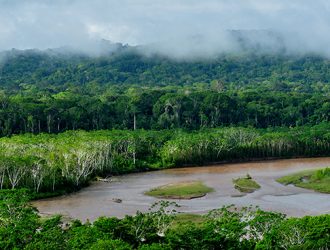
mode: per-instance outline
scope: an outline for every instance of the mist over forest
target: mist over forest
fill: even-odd
[[[327,31],[330,23],[328,12],[330,7],[328,1],[318,0],[312,2],[307,0],[278,1],[272,0],[267,1],[257,0],[218,1],[214,0],[204,1],[198,1],[172,0],[164,2],[159,0],[154,1],[140,0],[136,1],[126,0],[120,2],[116,1],[97,0],[91,5],[89,0],[69,0],[51,1],[31,0],[22,2],[18,0],[9,1],[1,0],[0,19],[0,50],[21,49],[44,49],[68,46],[71,48],[95,55],[102,51],[102,45],[98,42],[103,39],[118,43],[129,44],[133,46],[148,46],[147,53],[155,52],[176,58],[208,57],[218,53],[238,51],[242,49],[240,45],[241,32],[245,32],[244,39],[246,43],[270,51],[280,51],[284,50],[289,53],[314,53],[324,56],[330,56],[329,46],[330,38]]]

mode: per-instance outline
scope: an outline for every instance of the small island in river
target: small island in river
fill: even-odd
[[[199,198],[205,196],[206,194],[215,191],[211,188],[205,185],[200,181],[186,181],[184,182],[176,183],[172,183],[155,188],[145,193],[146,195],[153,196],[158,198],[173,199],[190,199]]]

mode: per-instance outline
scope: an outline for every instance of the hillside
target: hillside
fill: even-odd
[[[178,61],[158,56],[147,57],[139,54],[139,48],[116,44],[109,48],[109,53],[96,57],[92,57],[75,52],[67,53],[62,50],[39,51],[35,50],[22,51],[14,50],[2,53],[2,57],[0,85],[2,89],[0,93],[0,127],[1,135],[26,132],[61,132],[69,129],[133,129],[135,120],[136,128],[153,129],[175,128],[194,129],[231,125],[252,126],[262,128],[273,126],[293,126],[309,124],[313,125],[329,120],[330,97],[330,61],[324,58],[308,56],[304,57],[247,54],[243,55],[224,55],[210,61]]]
[[[192,60],[176,60],[155,54],[147,56],[142,54],[143,48],[126,46],[120,44],[108,45],[102,55],[93,57],[66,49],[48,50],[44,51],[34,50],[19,51],[15,50],[3,52],[1,56],[0,77],[0,84],[1,88],[13,90],[23,89],[25,85],[33,85],[43,89],[53,89],[60,90],[70,86],[78,86],[91,84],[106,85],[124,84],[144,86],[189,85],[200,83],[209,83],[213,80],[219,80],[227,86],[238,88],[253,84],[269,85],[276,88],[279,84],[283,88],[291,89],[301,92],[310,92],[316,88],[321,88],[328,84],[330,77],[330,60],[315,56],[290,56],[283,54],[276,55],[268,54],[261,54],[249,52],[237,54],[228,54],[207,60],[198,59]]]

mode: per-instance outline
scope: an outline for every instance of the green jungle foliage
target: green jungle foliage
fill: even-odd
[[[29,134],[0,138],[0,188],[28,188],[37,192],[59,192],[63,190],[74,190],[84,185],[90,180],[97,176],[105,176],[145,170],[194,165],[201,165],[206,163],[271,158],[309,157],[314,156],[328,156],[330,151],[330,123],[324,123],[310,127],[267,129],[244,128],[238,127],[210,129],[186,132],[181,130],[148,131],[142,130],[130,131],[104,130],[88,132],[82,131],[69,131],[58,134],[41,134],[37,135]]]
[[[64,249],[126,249],[215,249],[328,249],[330,244],[330,215],[298,218],[286,218],[282,214],[247,208],[239,210],[231,206],[213,210],[196,223],[182,220],[176,223],[176,203],[161,201],[153,205],[149,212],[145,213],[138,212],[135,216],[126,216],[124,219],[101,217],[92,223],[88,222],[84,223],[77,220],[63,224],[60,216],[48,218],[40,218],[35,209],[26,204],[27,196],[24,190],[18,191],[0,191],[0,249],[47,249],[51,250]]]
[[[0,136],[27,132],[36,133],[45,132],[54,133],[78,129],[90,130],[107,129],[133,129],[134,125],[141,129],[160,129],[181,128],[191,130],[233,125],[261,127],[314,125],[324,121],[329,121],[330,113],[330,60],[314,56],[256,55],[224,55],[211,60],[189,61],[176,61],[158,56],[145,57],[133,50],[124,48],[114,53],[98,57],[92,57],[76,54],[66,55],[53,51],[11,51],[0,54]]]
[[[232,207],[214,210],[197,223],[187,221],[174,223],[175,214],[174,204],[160,202],[148,213],[139,213],[135,216],[127,216],[123,219],[111,218],[100,218],[93,223],[76,221],[64,226],[60,217],[40,218],[36,210],[28,205],[27,201],[33,198],[58,194],[80,188],[96,177],[154,169],[219,162],[281,157],[330,156],[330,60],[314,56],[261,55],[249,53],[242,55],[225,55],[205,61],[176,61],[156,55],[145,57],[132,48],[122,46],[116,51],[103,56],[94,57],[51,50],[45,51],[12,51],[0,53],[0,145],[0,249],[276,249],[328,249],[330,245],[330,215],[287,219],[281,214],[246,209],[239,212]]]

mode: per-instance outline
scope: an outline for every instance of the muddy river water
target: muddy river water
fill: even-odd
[[[190,180],[199,180],[216,190],[201,198],[190,200],[175,200],[181,206],[179,211],[193,213],[205,213],[209,210],[232,204],[241,207],[253,205],[265,210],[281,212],[291,216],[316,215],[330,213],[330,194],[323,194],[292,186],[285,186],[276,182],[277,178],[297,171],[330,166],[330,158],[315,158],[311,159],[297,159],[228,164],[212,166],[183,168],[133,174],[116,177],[112,183],[96,182],[76,193],[59,197],[32,202],[42,214],[61,214],[69,217],[84,220],[88,219],[92,221],[101,216],[113,216],[120,217],[135,214],[137,210],[146,211],[158,199],[144,195],[144,192],[161,185]],[[244,176],[248,173],[261,185],[261,189],[253,193],[238,198],[240,193],[233,186],[232,179]],[[121,199],[122,203],[116,203],[113,199]]]

